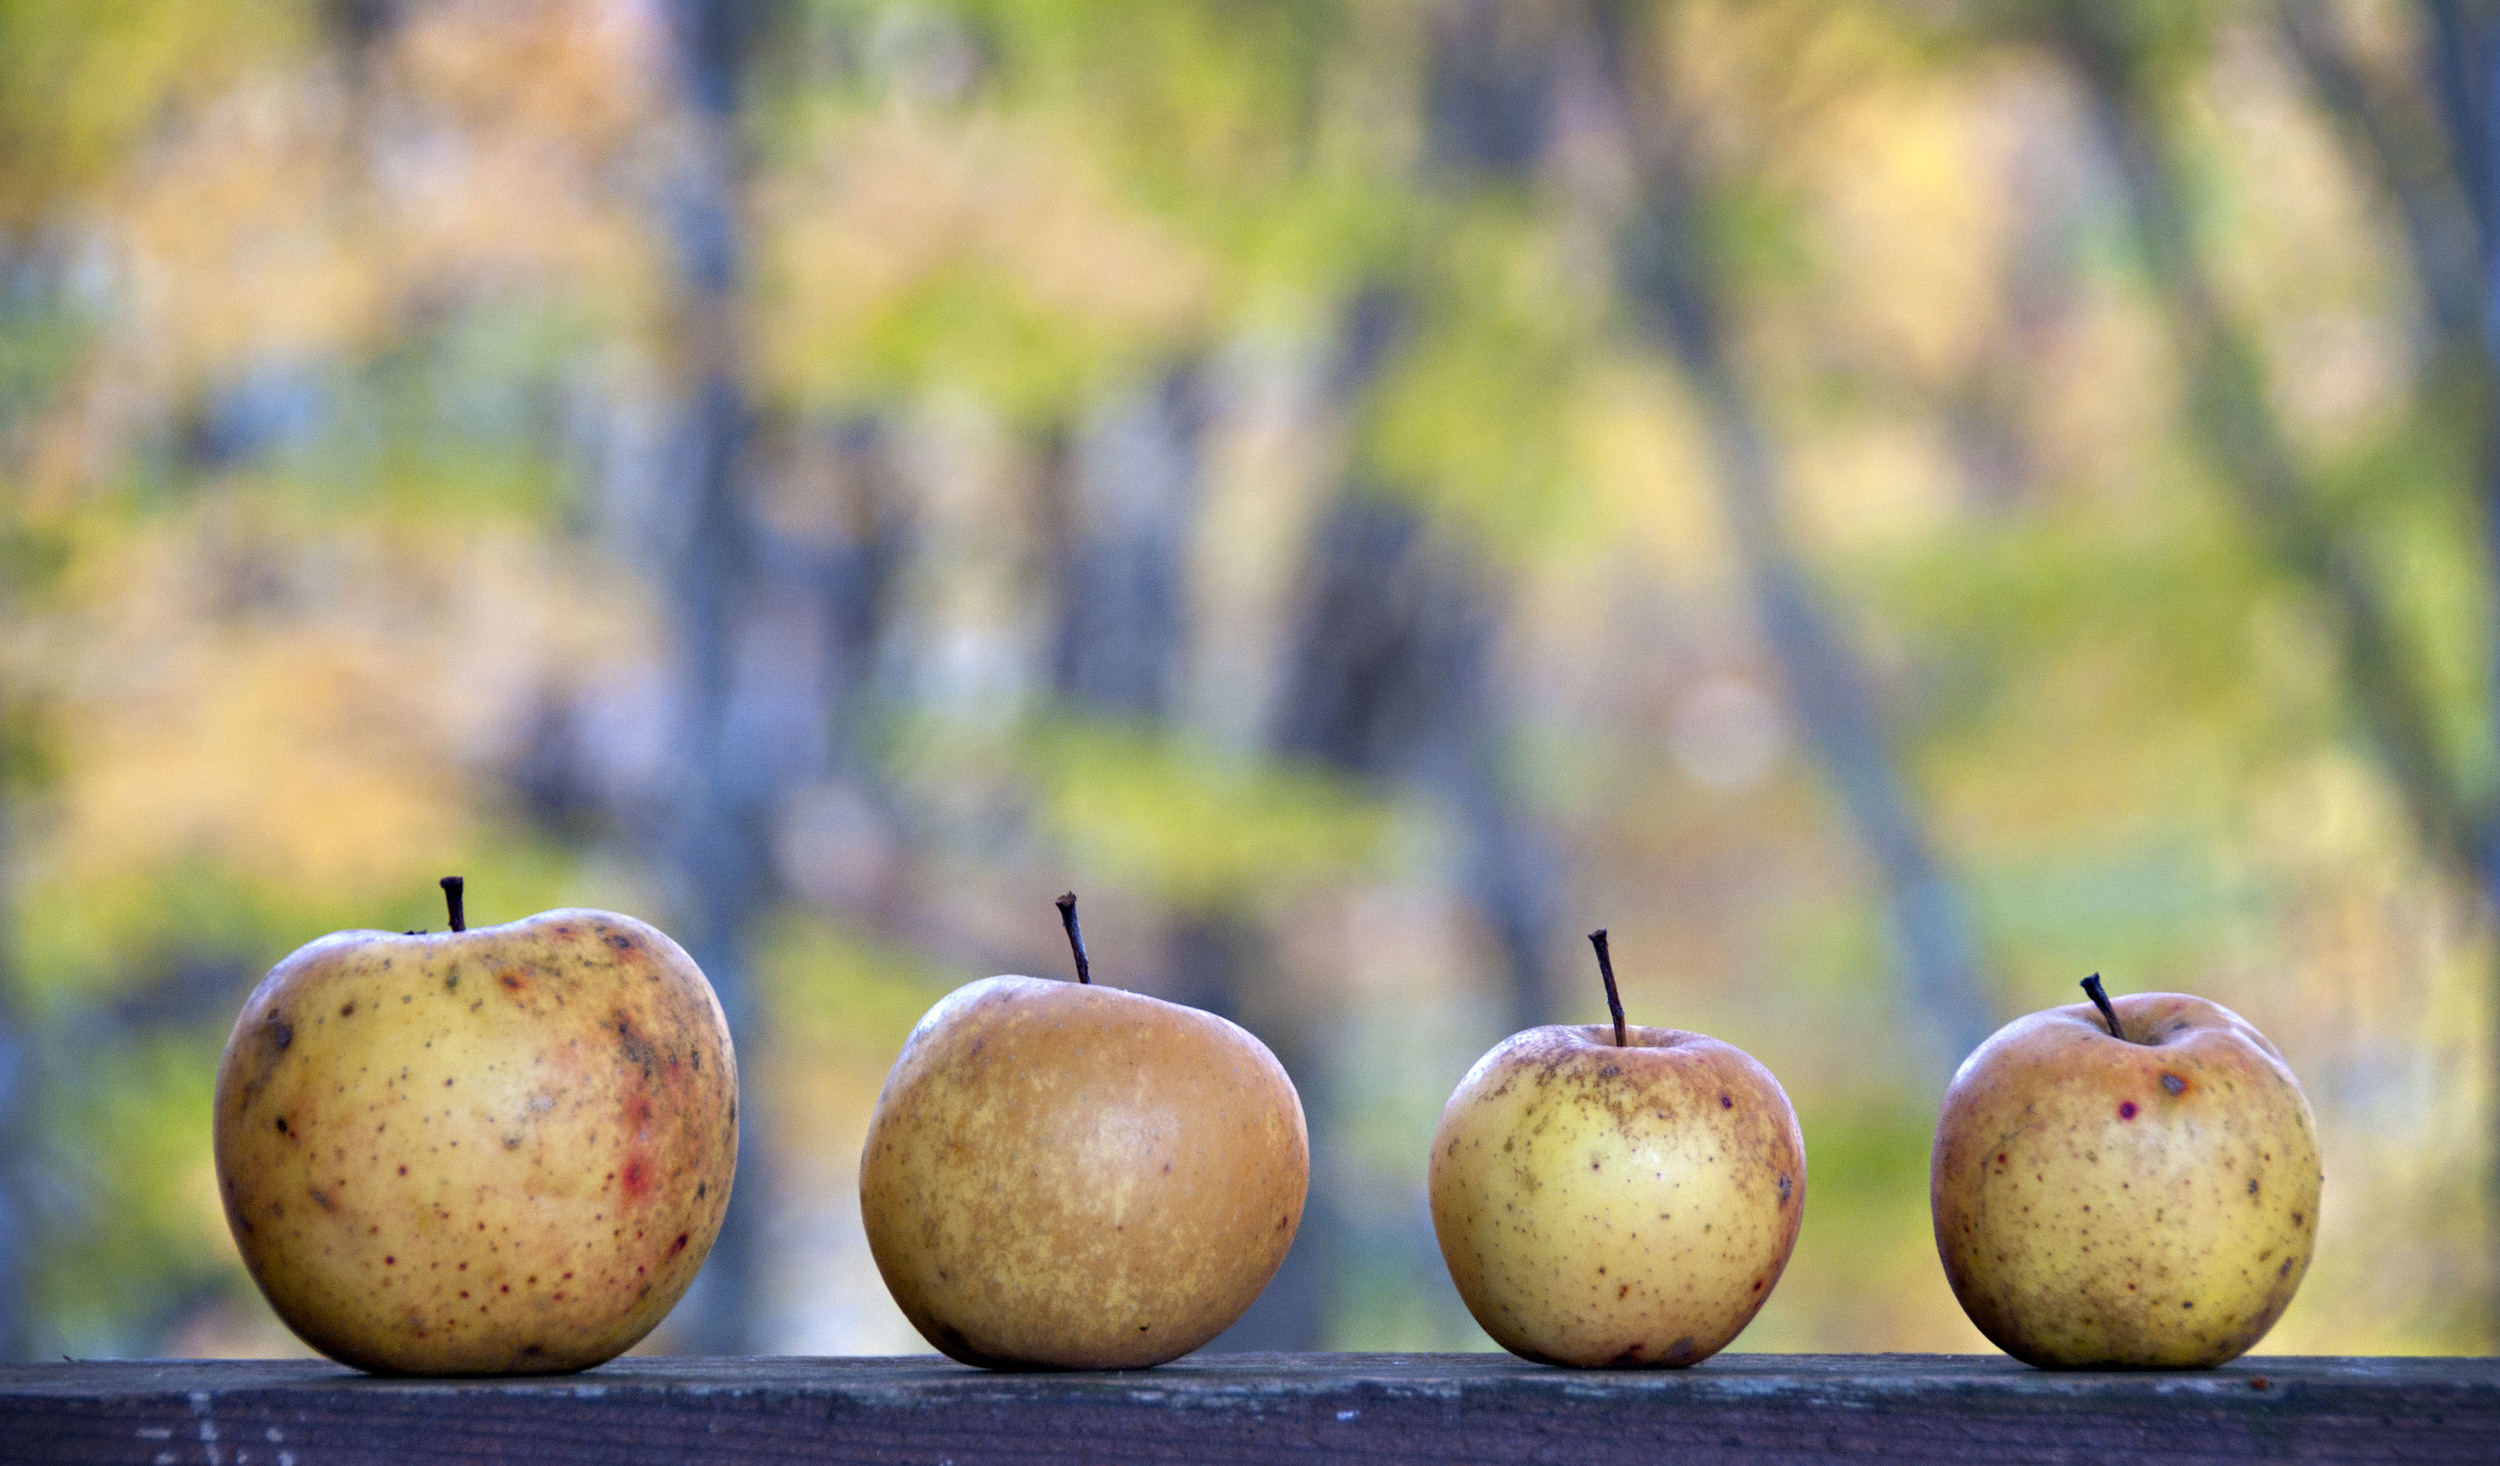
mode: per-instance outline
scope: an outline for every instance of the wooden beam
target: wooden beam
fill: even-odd
[[[1683,1372],[1582,1372],[1535,1366],[1500,1355],[1251,1354],[1198,1357],[1148,1372],[993,1375],[934,1359],[627,1359],[579,1376],[526,1379],[377,1379],[314,1362],[141,1362],[0,1366],[0,1461],[257,1466],[502,1461],[557,1463],[808,1462],[1032,1463],[1358,1461],[1365,1466],[1646,1462],[2115,1461],[2228,1462],[2298,1460],[2490,1461],[2500,1456],[2500,1359],[2251,1358],[2210,1373],[2045,1373],[1997,1356],[1724,1356]]]

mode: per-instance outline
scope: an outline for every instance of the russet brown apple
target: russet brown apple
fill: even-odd
[[[963,986],[936,1003],[909,1036],[874,1109],[860,1167],[862,1214],[875,1262],[902,1312],[932,1345],[962,1362],[994,1368],[1118,1369],[1153,1366],[1197,1349],[1238,1318],[1264,1289],[1292,1243],[1307,1196],[1309,1165],[1305,1120],[1292,1081],[1260,1040],[1219,1016],[1146,996],[1092,985],[1070,895],[1059,903],[1081,975],[1076,984],[1002,975]]]
[[[2094,1001],[2032,1014],[2006,1025],[1966,1059],[1948,1089],[1932,1155],[1931,1196],[1937,1247],[1954,1293],[1981,1332],[2012,1356],[2041,1367],[2116,1368],[2213,1367],[2252,1347],[2288,1307],[2314,1252],[2322,1177],[2314,1120],[2300,1087],[2277,1049],[2247,1021],[2205,998],[2161,992],[2106,998],[2096,976],[2085,983]]]
[[[1614,1025],[1538,1027],[1513,1035],[1485,1055],[1457,1086],[1435,1132],[1428,1179],[1432,1221],[1453,1281],[1474,1319],[1504,1348],[1538,1362],[1589,1367],[1685,1366],[1707,1358],[1738,1336],[1771,1294],[1792,1252],[1802,1217],[1806,1171],[1803,1140],[1792,1106],[1772,1073],[1740,1049],[1697,1033],[1626,1025],[1602,929],[1593,934]]]
[[[454,930],[445,934],[344,931],[313,941],[278,964],[246,1002],[225,1051],[216,1086],[213,1148],[226,1214],[246,1266],[279,1316],[314,1349],[365,1371],[412,1374],[542,1373],[584,1369],[619,1354],[652,1330],[686,1289],[719,1233],[735,1166],[737,1078],[729,1031],[708,981],[667,935],[627,915],[562,909],[504,925],[463,931],[457,878],[448,879]]]

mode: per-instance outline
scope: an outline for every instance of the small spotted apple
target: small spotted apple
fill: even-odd
[[[2166,992],[2107,997],[2096,974],[2083,985],[2093,1001],[2035,1013],[2009,1023],[1968,1056],[1948,1088],[1931,1161],[1931,1199],[1937,1247],[1954,1293],[1979,1330],[2006,1352],[2037,1367],[2185,1368],[2218,1366],[2253,1347],[2289,1305],[2314,1252],[2322,1175],[2314,1121],[2303,1092],[2277,1049],[2248,1022],[2210,1000]]]
[[[1477,1061],[1447,1103],[1434,1137],[1428,1180],[1431,1212],[1444,1259],[1465,1306],[1496,1343],[1532,1361],[1587,1367],[1673,1367],[1698,1363],[1734,1340],[1769,1297],[1794,1247],[1802,1216],[1806,1170],[1802,1136],[1791,1104],[1771,1072],[1739,1048],[1696,1033],[1626,1025],[1603,929],[1592,934],[1614,1026],[1544,1026],[1513,1034]]]

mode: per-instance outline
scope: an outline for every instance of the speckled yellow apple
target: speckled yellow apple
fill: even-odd
[[[1625,1025],[1602,930],[1593,934],[1614,1018],[1613,1026],[1542,1026],[1509,1037],[1478,1061],[1452,1094],[1435,1132],[1427,1182],[1434,1225],[1452,1279],[1475,1320],[1502,1346],[1532,1361],[1586,1367],[1683,1367],[1707,1358],[1738,1336],[1771,1294],[1794,1247],[1802,1214],[1806,1173],[1802,1136],[1791,1104],[1771,1072],[1740,1049],[1697,1033]]]
[[[1937,1244],[1952,1290],[1981,1332],[2012,1356],[2043,1368],[2185,1368],[2218,1366],[2251,1348],[2287,1308],[2313,1255],[2322,1177],[2314,1123],[2302,1090],[2275,1047],[2243,1019],[2207,999],[2164,992],[2105,998],[2095,977],[2085,985],[2096,1001],[2031,1014],[2003,1027],[1965,1060],[1948,1090],[1932,1156],[1931,1195]]]
[[[1190,1353],[1235,1321],[1261,1293],[1289,1249],[1304,1208],[1309,1172],[1306,1123],[1291,1079],[1258,1038],[1218,1016],[1148,996],[1091,985],[1070,896],[1060,902],[1081,974],[1077,984],[1006,975],[968,984],[940,1000],[911,1032],[874,1109],[860,1167],[861,1206],[871,1252],[900,1310],[930,1343],[956,1360],[991,1368],[1141,1369]]]
[[[315,940],[279,963],[249,998],[228,1041],[215,1091],[214,1156],[229,1225],[249,1271],[280,1317],[314,1349],[365,1371],[409,1374],[545,1373],[584,1369],[619,1354],[653,1329],[688,1286],[717,1235],[732,1184],[736,1151],[736,1074],[729,1033],[713,991],[691,958],[663,933],[629,916],[558,909],[505,925],[462,931],[453,880],[454,932],[430,935],[350,930]]]

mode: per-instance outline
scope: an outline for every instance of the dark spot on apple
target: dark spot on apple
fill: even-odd
[[[1620,1066],[1609,1064],[1602,1067],[1599,1072],[1599,1078],[1609,1079],[1617,1077],[1621,1074]]]
[[[681,1232],[676,1238],[669,1251],[672,1256],[684,1250],[688,1246],[690,1234]]]
[[[1778,1188],[1782,1205],[1786,1204],[1792,1195],[1792,1181],[1790,1175],[1784,1172],[1778,1176]]]
[[[1290,1225],[1290,1218],[1285,1215],[1280,1215],[1276,1230],[1281,1231],[1289,1230]]]
[[[2000,1165],[2006,1164],[2008,1160],[2008,1155],[2004,1152],[1999,1152],[1996,1158]]]
[[[706,1197],[708,1189],[708,1182],[699,1182],[696,1194],[696,1199],[701,1200]]]
[[[1732,1108],[1732,1099],[1730,1095],[1723,1093],[1719,1096],[1719,1101],[1723,1109]]]
[[[2159,1081],[2164,1090],[2174,1096],[2181,1094],[2187,1089],[2186,1081],[2174,1073],[2164,1072]]]
[[[606,943],[612,948],[619,951],[630,951],[635,949],[638,944],[635,938],[627,934],[612,932],[605,937]]]
[[[404,1165],[400,1165],[397,1169],[397,1174],[404,1177],[408,1174],[408,1168]]]
[[[2305,1224],[2305,1214],[2296,1212],[2292,1215],[2292,1220],[2296,1226]]]
[[[339,1013],[342,1018],[350,1017],[355,1013],[356,1006],[355,1001],[351,1000],[341,1006]]]
[[[2278,1278],[2287,1277],[2293,1260],[2287,1256],[2278,1268]]]
[[[630,1198],[639,1198],[646,1195],[651,1191],[653,1183],[644,1161],[638,1156],[629,1159],[623,1167],[622,1178],[625,1193]]]
[[[2195,1305],[2192,1301],[2183,1301],[2181,1307],[2185,1310],[2192,1310]]]
[[[290,1133],[287,1119],[281,1115],[274,1121],[276,1132],[283,1134]]]
[[[543,1346],[533,1343],[523,1347],[521,1353],[525,1356],[535,1357],[544,1354]]]
[[[1629,1287],[1628,1283],[1619,1285],[1619,1291],[1618,1295],[1619,1299],[1628,1298]]]
[[[291,1024],[281,1018],[272,1017],[268,1022],[272,1040],[278,1050],[283,1051],[290,1047],[293,1039],[293,1030]]]
[[[526,986],[525,981],[515,973],[509,971],[498,974],[498,983],[508,990],[518,991]]]
[[[1647,1347],[1644,1342],[1635,1342],[1609,1362],[1615,1365],[1636,1364]]]
[[[1695,1352],[1695,1342],[1693,1337],[1688,1335],[1678,1339],[1669,1347],[1668,1356],[1671,1361],[1681,1362],[1690,1359]]]
[[[396,1260],[395,1255],[385,1255],[385,1266],[395,1266]]]
[[[308,1188],[311,1199],[326,1212],[334,1213],[338,1210],[336,1204],[328,1194],[319,1188]]]
[[[455,992],[460,982],[460,973],[455,969],[447,975],[444,982],[444,988],[447,993]]]
[[[2137,1105],[2132,1101],[2124,1101],[2119,1108],[2119,1115],[2122,1120],[2132,1120],[2137,1115]]]
[[[613,1011],[610,1025],[618,1035],[620,1046],[627,1061],[641,1068],[647,1078],[660,1062],[660,1055],[651,1041],[634,1030],[631,1019],[622,1009]]]
[[[2247,1194],[2253,1197],[2259,1194],[2260,1183],[2257,1178],[2253,1177],[2248,1181],[2246,1189]]]

